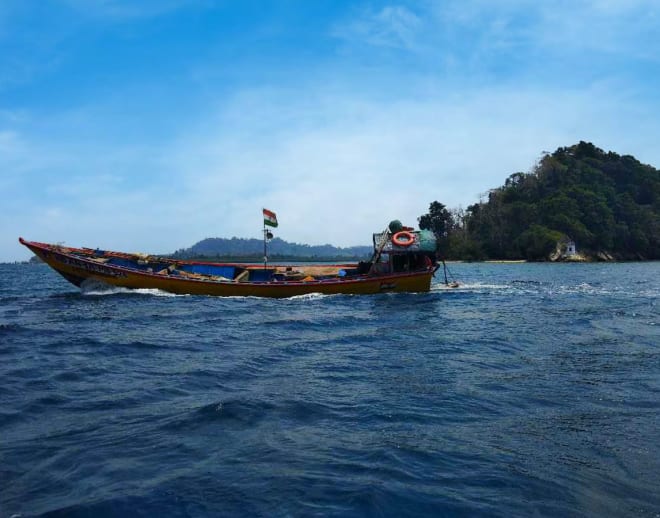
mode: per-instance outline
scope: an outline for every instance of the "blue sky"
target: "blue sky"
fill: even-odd
[[[460,0],[403,2],[158,0],[3,0],[0,4],[0,261],[25,260],[30,254],[17,243],[18,238],[119,250],[167,253],[207,237],[260,237],[262,206],[276,211],[280,222],[276,235],[290,241],[347,245],[370,243],[370,235],[395,218],[412,225],[434,199],[453,207],[469,205],[514,172],[529,170],[544,152],[585,140],[660,168],[660,3],[655,0],[583,0],[544,2],[521,0]]]

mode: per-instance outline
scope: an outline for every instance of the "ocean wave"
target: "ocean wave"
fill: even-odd
[[[0,507],[3,515],[214,515],[331,514],[354,515],[597,515],[614,508],[618,514],[652,516],[658,505],[660,447],[656,437],[660,368],[657,264],[584,266],[461,264],[451,268],[461,285],[452,289],[435,281],[430,293],[388,293],[374,296],[309,294],[288,299],[195,296],[183,298],[156,290],[87,287],[84,296],[46,268],[30,269],[28,275],[0,274],[12,298],[0,299],[1,478]]]
[[[190,295],[176,294],[157,289],[140,288],[134,289],[104,285],[94,285],[81,287],[81,294],[85,296],[92,296],[97,297],[101,296],[124,295],[144,295],[158,297],[185,297]]]
[[[512,286],[504,284],[474,283],[459,283],[458,286],[448,286],[444,284],[438,284],[432,285],[430,291],[435,292],[468,292],[473,291],[496,290],[512,289]]]
[[[13,323],[8,323],[0,322],[0,335],[4,334],[15,333],[22,331],[24,329],[19,324]]]
[[[294,301],[302,301],[317,300],[325,298],[330,296],[322,293],[315,292],[306,294],[292,296],[287,298],[287,300]]]

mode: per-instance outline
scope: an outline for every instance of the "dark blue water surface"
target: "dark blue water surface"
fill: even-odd
[[[173,296],[155,291],[99,290],[82,293],[43,265],[0,265],[0,516],[311,516],[660,516],[660,263],[623,264],[456,264],[451,271],[465,285],[452,291],[437,284],[430,293],[365,296],[306,296],[283,300]]]

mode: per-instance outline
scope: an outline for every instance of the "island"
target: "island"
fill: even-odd
[[[591,143],[582,141],[575,145],[558,148],[554,153],[545,153],[529,173],[518,172],[509,176],[503,185],[488,192],[487,198],[466,208],[449,209],[437,200],[430,204],[428,213],[419,217],[420,228],[432,230],[441,237],[439,254],[446,259],[463,260],[592,261],[633,260],[660,260],[660,171],[642,163],[632,156],[603,151]]]

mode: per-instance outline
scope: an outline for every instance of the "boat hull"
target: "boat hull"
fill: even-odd
[[[183,294],[217,296],[250,296],[283,298],[313,293],[330,294],[372,294],[392,292],[429,292],[433,271],[429,269],[421,271],[391,274],[365,275],[347,279],[342,278],[306,281],[235,282],[231,280],[223,281],[199,279],[191,279],[153,273],[149,273],[100,264],[90,259],[82,258],[56,246],[26,241],[21,238],[20,242],[26,246],[52,268],[74,285],[80,286],[86,281],[96,281],[112,286],[134,289],[155,289],[176,294]]]

